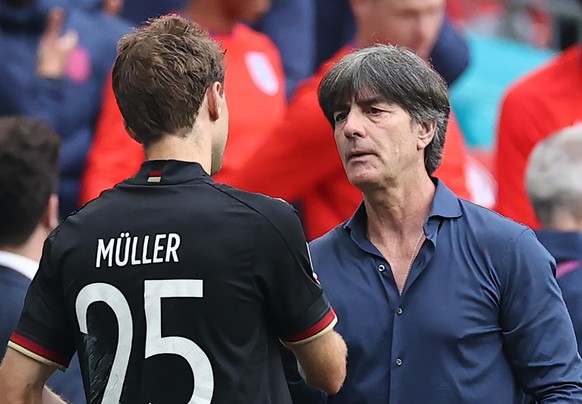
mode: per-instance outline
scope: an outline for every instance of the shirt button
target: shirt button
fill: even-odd
[[[378,270],[381,272],[384,272],[385,270],[385,266],[381,264],[378,266]]]
[[[401,315],[403,313],[403,309],[400,307],[399,306],[396,310],[396,314],[399,315]]]
[[[403,360],[401,358],[397,358],[395,362],[397,366],[401,366],[403,364]]]

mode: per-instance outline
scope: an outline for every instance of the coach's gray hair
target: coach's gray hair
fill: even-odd
[[[318,94],[320,107],[330,123],[334,128],[334,113],[359,100],[378,96],[386,102],[398,105],[410,115],[414,123],[432,122],[437,124],[433,140],[425,149],[425,167],[430,176],[440,166],[450,110],[446,84],[440,76],[428,63],[411,51],[401,47],[380,44],[359,50],[344,57],[328,71],[319,85]]]
[[[560,131],[541,142],[535,147],[529,159],[526,174],[526,184],[527,192],[539,221],[545,226],[551,226],[556,218],[559,212],[566,212],[577,219],[582,219],[582,125],[578,124]]]

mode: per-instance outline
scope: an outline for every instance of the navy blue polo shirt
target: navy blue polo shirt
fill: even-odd
[[[579,346],[579,352],[582,351],[582,259],[582,233],[578,232],[563,232],[544,229],[535,232],[539,240],[548,250],[556,260],[558,264],[558,283],[563,293],[563,297],[573,322]]]
[[[398,291],[388,262],[366,237],[366,212],[363,204],[351,219],[311,243],[311,253],[315,270],[339,320],[336,330],[342,334],[348,345],[348,369],[346,381],[339,394],[321,399],[330,403],[386,403],[395,404],[440,403],[503,404],[524,402],[524,391],[541,402],[582,403],[582,363],[578,355],[573,327],[553,274],[554,260],[529,229],[489,210],[458,198],[442,183],[436,180],[436,192],[430,213],[424,225],[426,238],[414,262],[402,295]]]

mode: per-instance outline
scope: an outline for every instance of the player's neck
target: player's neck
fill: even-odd
[[[190,134],[185,137],[181,137],[172,135],[167,135],[146,149],[145,154],[147,160],[174,160],[199,163],[206,172],[210,174],[211,168],[211,159],[210,144],[204,139],[198,139],[198,142],[193,139],[194,135]]]

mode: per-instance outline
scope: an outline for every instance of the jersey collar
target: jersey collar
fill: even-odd
[[[166,185],[183,183],[195,179],[202,179],[206,181],[213,181],[209,175],[207,174],[199,163],[174,160],[151,160],[143,163],[138,174],[126,181],[131,184],[150,185]]]

